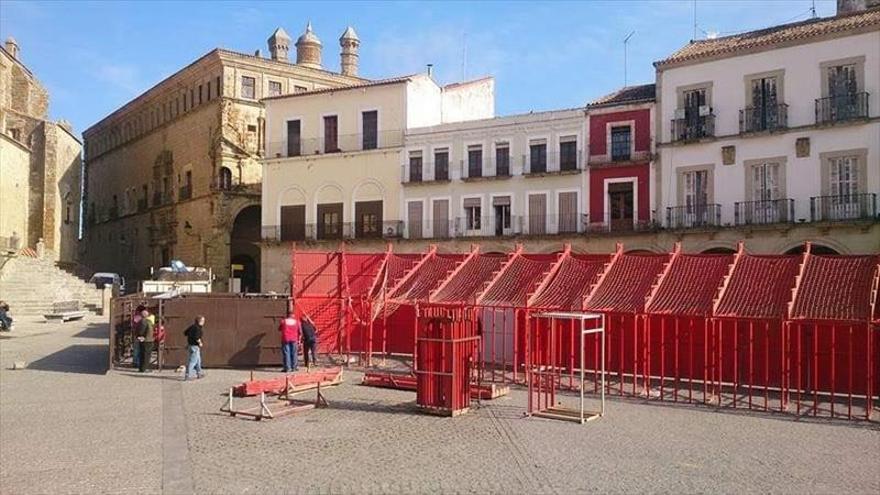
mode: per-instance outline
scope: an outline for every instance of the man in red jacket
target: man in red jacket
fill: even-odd
[[[298,343],[300,339],[300,324],[293,312],[290,312],[287,318],[283,319],[278,327],[281,334],[283,363],[283,369],[285,373],[297,370],[298,350]]]

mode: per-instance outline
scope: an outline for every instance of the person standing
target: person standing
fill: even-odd
[[[184,378],[184,382],[193,376],[199,379],[204,377],[201,364],[201,355],[200,350],[203,344],[203,332],[205,321],[205,317],[200,315],[195,318],[194,323],[183,332],[187,339],[188,349],[188,361]]]
[[[153,348],[154,336],[154,319],[150,318],[150,314],[148,310],[144,309],[141,314],[141,319],[138,325],[137,338],[139,350],[139,372],[145,372],[151,358]]]
[[[131,321],[132,345],[132,363],[134,368],[140,368],[140,341],[137,339],[138,335],[140,322],[142,318],[142,314],[146,307],[140,304],[133,313]]]
[[[283,368],[285,373],[297,370],[298,351],[297,348],[300,337],[300,325],[293,312],[290,312],[286,318],[282,320],[279,326],[279,331],[281,334],[282,346]]]
[[[307,369],[311,369],[312,365],[317,363],[316,351],[317,343],[317,332],[313,321],[309,316],[304,315],[301,320],[303,350],[304,362]],[[311,361],[310,358],[310,352],[311,354]]]

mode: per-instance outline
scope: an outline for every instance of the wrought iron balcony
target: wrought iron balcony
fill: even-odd
[[[403,131],[399,130],[378,131],[378,134],[356,134],[338,135],[335,139],[321,138],[306,138],[291,142],[285,141],[274,141],[266,143],[266,158],[295,157],[374,150],[399,147],[403,146]]]
[[[510,159],[498,161],[496,157],[490,157],[482,160],[478,168],[476,164],[472,164],[465,160],[460,161],[460,172],[462,180],[486,178],[506,178],[511,177],[511,172]]]
[[[454,237],[473,237],[482,236],[486,237],[495,236],[508,236],[517,235],[522,232],[522,217],[517,215],[512,215],[502,219],[494,215],[486,215],[474,218],[469,222],[467,217],[460,217],[456,219],[454,226]]]
[[[811,220],[815,222],[861,220],[878,220],[877,197],[876,193],[863,193],[859,194],[811,197]]]
[[[408,163],[401,165],[401,182],[404,184],[412,184],[450,181],[449,168],[448,163],[442,163],[423,162],[420,167],[412,165]]]
[[[447,239],[453,236],[453,228],[455,224],[454,220],[444,219],[446,220],[432,220],[409,222],[405,225],[405,237],[408,239]]]
[[[698,228],[717,227],[721,225],[721,204],[696,204],[691,205],[671,207],[667,207],[666,218],[666,227],[672,229],[683,229]]]
[[[522,156],[523,166],[523,175],[529,175],[562,174],[567,173],[575,173],[583,170],[583,154],[582,150],[578,150],[574,153],[569,153],[549,152],[539,157],[526,154]]]
[[[672,141],[677,142],[683,142],[696,140],[715,136],[715,116],[710,109],[708,114],[680,118],[676,118],[671,121],[672,129]]]
[[[772,131],[787,128],[787,114],[788,104],[782,104],[753,107],[748,107],[740,111],[739,122],[740,133],[748,133],[766,131]]]
[[[824,124],[859,119],[865,119],[869,117],[869,94],[866,92],[857,92],[845,95],[828,97],[815,100],[815,116],[817,124]]]
[[[603,216],[599,215],[592,216],[588,214],[583,215],[584,232],[591,233],[628,232],[637,232],[654,231],[659,229],[659,224],[654,217],[654,212],[651,212],[650,218],[646,220],[627,218],[612,218],[611,214],[607,213]]]
[[[781,198],[783,199],[742,202],[735,202],[735,225],[739,226],[744,225],[755,225],[785,223],[790,223],[794,222],[794,200],[787,198]]]
[[[352,239],[390,239],[404,237],[404,221],[384,221],[379,225],[369,225],[347,222],[339,222],[332,224],[296,224],[281,226],[277,225],[261,226],[261,238],[265,241],[298,241]]]

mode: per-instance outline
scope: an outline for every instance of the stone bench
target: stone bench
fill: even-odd
[[[86,312],[81,308],[80,301],[74,300],[68,301],[61,301],[53,303],[52,308],[52,312],[44,315],[45,320],[60,320],[64,322],[81,319],[85,316]]]

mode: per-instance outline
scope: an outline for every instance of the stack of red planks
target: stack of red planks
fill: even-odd
[[[319,386],[330,386],[339,384],[342,380],[342,367],[321,369],[314,369],[310,372],[289,374],[270,379],[246,381],[232,388],[235,397],[255,396],[263,392],[270,394],[279,394],[284,392],[289,383],[292,391],[307,390]]]
[[[412,391],[416,391],[417,387],[417,380],[415,376],[410,374],[379,372],[365,372],[361,385],[376,387]],[[491,383],[478,385],[472,384],[471,391],[471,398],[486,400],[490,400],[507,395],[509,391],[509,386]]]

